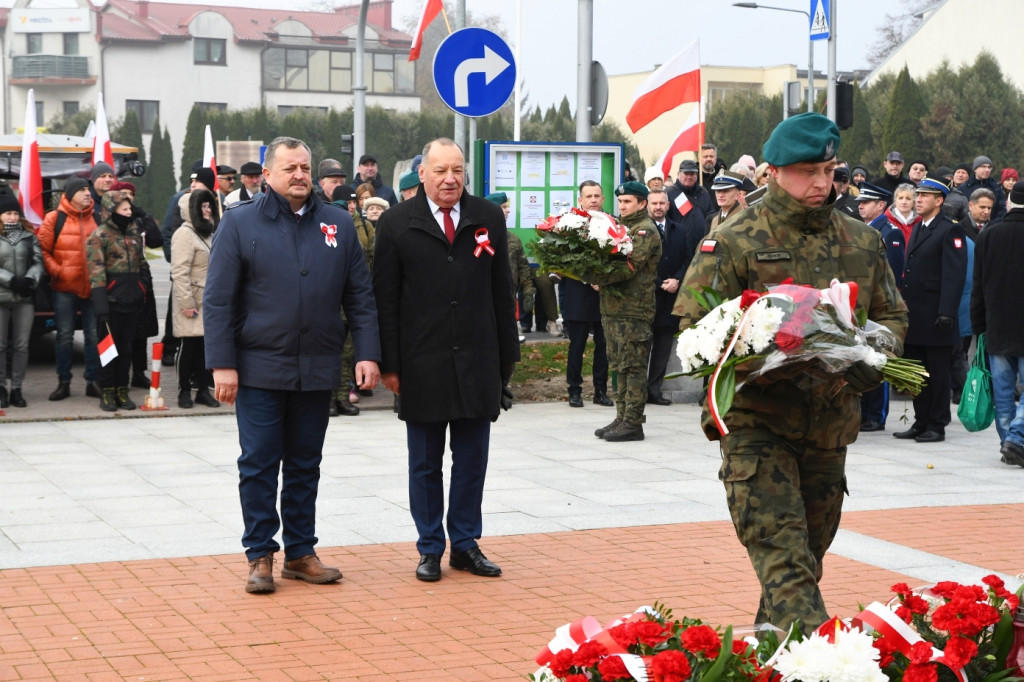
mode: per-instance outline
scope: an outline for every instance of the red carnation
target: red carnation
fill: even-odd
[[[628,671],[622,659],[618,656],[609,656],[598,663],[598,671],[603,679],[608,681],[617,680],[631,680],[632,676]]]
[[[951,637],[947,642],[943,652],[942,660],[951,668],[958,670],[967,665],[970,661],[978,652],[977,644],[971,639],[964,637]]]
[[[997,591],[1005,588],[1005,584],[1003,580],[994,574],[990,574],[982,579],[982,583],[987,585],[993,588]]]
[[[741,296],[740,308],[745,311],[750,305],[763,296],[763,294],[750,290],[744,290]]]
[[[631,647],[636,645],[637,639],[633,630],[634,622],[626,622],[614,627],[608,631],[613,640],[621,647],[628,650]]]
[[[571,674],[566,676],[564,682],[590,682],[589,678],[584,674]]]
[[[904,597],[911,595],[912,591],[910,587],[905,583],[898,583],[891,586],[891,591],[896,593]]]
[[[716,658],[719,653],[721,645],[721,641],[714,629],[706,625],[697,625],[686,629],[681,635],[681,639],[683,646],[695,653],[703,653],[709,658]]]
[[[651,663],[651,671],[654,682],[685,682],[691,674],[691,668],[689,660],[684,652],[675,650],[668,650],[655,655]]]
[[[926,641],[920,641],[913,644],[908,655],[908,658],[912,664],[923,664],[927,663],[931,660],[933,653],[932,645]]]
[[[931,588],[931,591],[938,596],[946,598],[951,598],[955,591],[961,586],[957,583],[952,581],[941,581]]]
[[[642,644],[648,647],[654,647],[663,642],[671,636],[671,630],[661,623],[653,620],[635,622],[632,629],[632,636]]]
[[[932,664],[912,664],[907,667],[903,674],[903,682],[937,682],[938,676],[936,665]]]
[[[885,668],[894,662],[895,658],[895,654],[899,649],[895,643],[884,637],[881,637],[874,640],[873,645],[879,652],[880,657],[878,663],[880,668]]]
[[[573,665],[574,655],[571,649],[565,648],[556,653],[553,659],[549,664],[552,672],[556,677],[564,677],[569,673],[570,669]]]
[[[580,645],[573,658],[573,664],[578,667],[589,667],[595,664],[602,658],[608,655],[608,650],[601,642],[587,641]]]

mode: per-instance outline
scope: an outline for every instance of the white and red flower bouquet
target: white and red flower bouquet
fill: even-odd
[[[769,287],[767,294],[747,290],[739,297],[723,302],[714,289],[691,290],[699,302],[710,311],[702,320],[679,335],[677,349],[684,374],[711,377],[708,387],[708,405],[718,430],[724,435],[729,431],[722,419],[732,405],[733,397],[742,384],[737,385],[736,366],[746,364],[744,382],[784,367],[799,368],[801,373],[816,380],[830,382],[836,392],[845,386],[843,375],[854,363],[863,362],[876,369],[898,390],[916,395],[921,390],[927,373],[919,362],[895,357],[896,339],[886,327],[864,319],[856,320],[857,283],[842,283],[834,279],[828,289],[819,290],[808,286],[793,285],[791,281]]]
[[[611,215],[597,211],[586,211],[573,207],[559,215],[550,217],[536,228],[538,237],[529,247],[531,253],[537,260],[542,271],[554,273],[583,281],[589,273],[608,273],[624,260],[629,265],[628,255],[632,252],[633,244],[626,227],[618,223]]]

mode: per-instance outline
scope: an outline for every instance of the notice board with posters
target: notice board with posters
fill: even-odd
[[[592,179],[601,185],[604,196],[604,210],[613,214],[615,205],[614,189],[620,184],[623,174],[624,145],[620,143],[576,143],[479,141],[477,147],[478,157],[483,163],[476,163],[475,186],[483,189],[481,196],[502,191],[508,196],[510,209],[507,224],[525,243],[535,239],[534,228],[549,215],[558,214],[575,205],[580,183]]]

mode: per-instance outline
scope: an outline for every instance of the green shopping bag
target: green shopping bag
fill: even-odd
[[[985,334],[979,334],[977,341],[977,347],[975,356],[967,375],[957,413],[959,419],[967,431],[972,432],[982,431],[990,426],[995,418],[995,414],[991,378],[986,351]]]

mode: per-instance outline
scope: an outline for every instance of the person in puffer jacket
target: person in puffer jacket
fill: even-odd
[[[97,334],[100,339],[101,367],[99,373],[99,381],[102,392],[99,405],[103,411],[130,410],[137,408],[128,394],[132,343],[147,296],[144,280],[150,276],[141,237],[136,227],[133,205],[127,193],[113,190],[104,194],[101,207],[102,223],[86,240],[86,252],[92,303],[96,318]],[[103,340],[109,333],[112,337],[118,355],[103,366]]]
[[[2,193],[0,197],[0,221],[2,228],[0,235],[0,409],[10,405],[21,408],[28,407],[22,393],[22,383],[27,369],[29,341],[34,317],[33,292],[43,273],[42,256],[40,246],[30,226],[25,220],[18,199],[11,193]],[[8,397],[6,370],[7,341],[9,331],[11,338],[11,391]]]

